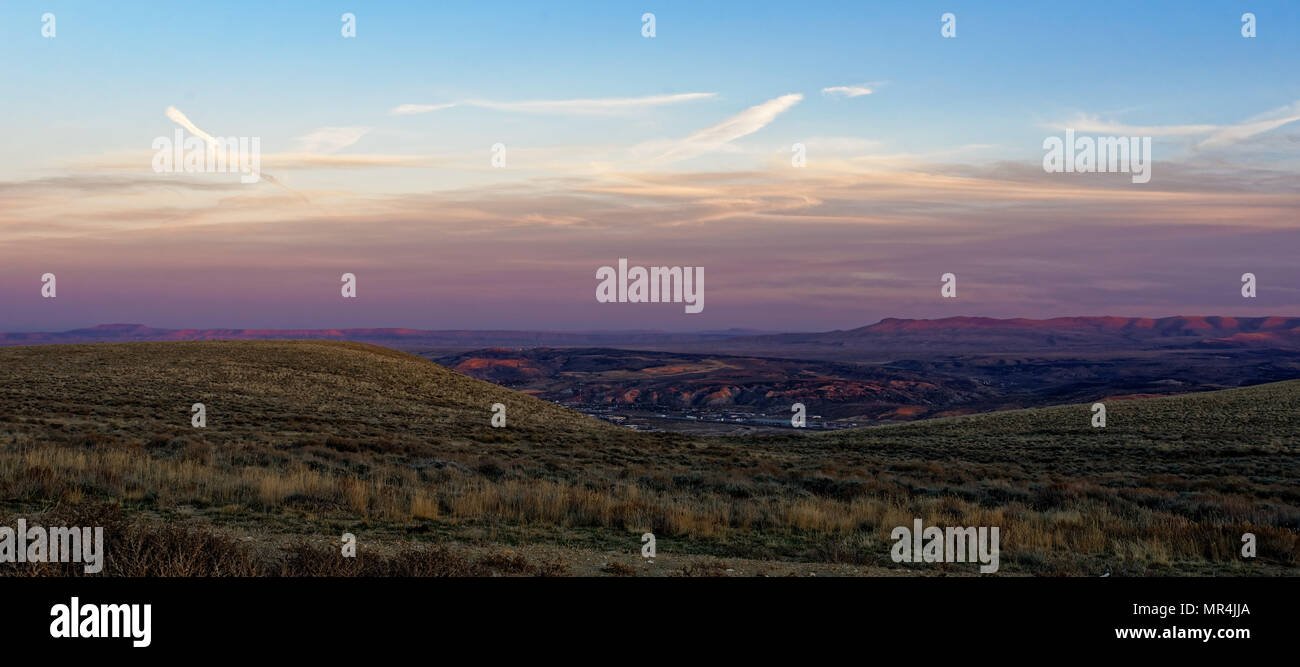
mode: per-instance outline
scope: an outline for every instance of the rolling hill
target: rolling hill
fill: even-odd
[[[896,564],[889,558],[891,529],[921,517],[929,525],[995,525],[1003,530],[1001,573],[1049,575],[1295,574],[1300,563],[1300,381],[1173,397],[1107,402],[1109,425],[1093,429],[1087,404],[1008,412],[813,435],[727,438],[635,433],[388,349],[348,343],[311,341],[109,344],[0,349],[0,514],[110,526],[109,571],[121,574],[712,574],[972,574],[969,564]],[[344,531],[360,536],[362,559],[342,560],[336,546]],[[650,565],[639,557],[642,532],[656,533],[659,557]],[[1259,556],[1248,560],[1237,554],[1243,532],[1258,536]],[[207,428],[190,426],[190,404],[207,405]],[[490,427],[493,402],[507,405],[507,428]]]
[[[623,433],[616,428],[540,400],[461,375],[412,356],[385,348],[345,342],[273,341],[112,344],[0,349],[0,405],[38,407],[23,422],[30,427],[49,425],[70,434],[80,423],[115,424],[159,443],[195,435],[190,418],[192,404],[205,403],[209,427],[201,433],[218,442],[232,433],[285,447],[314,443],[323,436],[348,439],[362,447],[414,447],[427,440],[504,443],[558,437],[577,442],[599,436],[613,437]],[[492,405],[505,404],[508,429],[491,428]]]

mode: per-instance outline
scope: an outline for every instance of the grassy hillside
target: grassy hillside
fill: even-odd
[[[1004,574],[1294,574],[1300,559],[1300,381],[1180,397],[1110,402],[1106,429],[1092,429],[1088,405],[1012,412],[834,433],[737,440],[630,432],[389,349],[348,343],[246,341],[75,345],[0,349],[0,521],[12,514],[113,525],[109,562],[121,574],[429,574],[750,573],[969,574],[970,564],[898,565],[889,559],[889,531],[920,516],[929,525],[1000,525]],[[345,530],[359,535],[363,558],[340,560],[336,545]],[[639,535],[654,531],[660,557],[653,568],[641,562]],[[1240,535],[1249,530],[1260,538],[1257,559],[1239,558]],[[190,427],[190,405],[207,405],[207,429]],[[507,405],[507,428],[491,428],[491,405]]]

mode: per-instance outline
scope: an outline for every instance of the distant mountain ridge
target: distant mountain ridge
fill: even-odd
[[[1300,317],[1266,316],[1256,317],[1178,316],[1158,318],[1091,316],[1042,319],[1004,319],[962,316],[937,319],[887,318],[870,325],[847,330],[776,334],[740,329],[692,333],[673,333],[645,330],[568,332],[487,330],[428,330],[408,328],[246,329],[236,328],[168,329],[136,324],[108,324],[60,332],[0,333],[0,346],[60,343],[155,341],[317,339],[365,342],[398,348],[589,347],[702,350],[725,340],[727,349],[775,355],[824,354],[856,351],[893,356],[910,351],[927,353],[1012,352],[1079,349],[1270,348],[1300,349]]]
[[[889,318],[868,326],[838,331],[749,337],[732,343],[744,348],[778,348],[796,354],[803,350],[813,353],[833,351],[857,351],[894,357],[941,352],[950,354],[1068,350],[1134,350],[1154,349],[1273,348],[1300,349],[1300,317],[1263,316],[1257,317],[1186,316],[1157,318],[1099,316],[1040,319],[1002,319],[979,317],[954,317],[930,320]]]
[[[875,324],[850,331],[867,333],[948,329],[991,329],[1074,330],[1086,329],[1113,332],[1151,332],[1162,336],[1179,335],[1197,335],[1209,332],[1228,333],[1293,330],[1300,329],[1300,317],[1232,317],[1210,316],[1177,316],[1158,318],[1097,316],[1093,317],[1064,317],[1045,319],[1002,319],[979,317],[953,317],[934,320],[887,318]]]
[[[59,332],[0,333],[0,346],[97,342],[153,342],[172,341],[312,339],[363,342],[404,349],[427,347],[463,348],[468,349],[493,346],[508,347],[617,345],[703,343],[715,340],[763,333],[752,330],[735,329],[715,332],[679,333],[634,330],[629,331],[556,332],[540,331],[474,330],[427,330],[408,328],[253,329],[249,328],[170,329],[137,324],[114,323]]]

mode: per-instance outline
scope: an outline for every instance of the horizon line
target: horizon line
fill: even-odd
[[[995,317],[975,315],[957,315],[935,318],[884,317],[872,322],[848,329],[796,330],[777,330],[737,326],[691,330],[639,329],[547,329],[473,328],[439,328],[435,329],[401,326],[287,327],[231,326],[187,327],[158,327],[147,324],[128,322],[108,322],[65,329],[0,330],[0,336],[12,334],[65,334],[84,331],[107,330],[113,327],[129,327],[167,332],[193,331],[272,332],[358,332],[362,331],[385,332],[410,332],[414,334],[447,333],[612,334],[702,335],[742,332],[754,334],[786,334],[839,332],[869,327],[891,321],[938,322],[953,320],[985,320],[997,322],[1048,322],[1058,320],[1138,320],[1197,319],[1209,320],[1300,319],[1300,315],[1267,314],[1238,316],[1232,315],[1197,315],[1179,314],[1159,316],[1077,315],[1045,317]]]

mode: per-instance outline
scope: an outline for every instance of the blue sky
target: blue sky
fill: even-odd
[[[168,126],[158,111],[173,104],[227,132],[261,136],[271,150],[318,126],[361,125],[377,127],[365,143],[369,150],[423,149],[502,137],[521,144],[592,142],[684,132],[783,93],[803,92],[807,99],[768,131],[773,144],[808,136],[863,136],[898,151],[928,151],[964,144],[997,145],[996,153],[1019,157],[1037,151],[1043,124],[1077,112],[1110,113],[1135,124],[1230,123],[1300,99],[1300,3],[1090,2],[1058,7],[1034,3],[449,2],[443,3],[316,2],[114,3],[16,0],[0,4],[0,75],[8,91],[5,114],[16,153],[44,161],[82,149],[124,149]],[[638,96],[699,91],[716,92],[715,99],[673,108],[633,126],[623,122],[557,123],[473,109],[453,109],[437,117],[386,118],[387,110],[402,103]],[[823,86],[878,83],[870,101],[818,98]],[[1258,15],[1259,37],[1246,41],[1237,33],[1243,7]],[[339,39],[339,15],[350,10],[358,15],[358,39]],[[41,39],[38,18],[47,10],[58,16],[58,39]],[[939,14],[957,14],[958,38],[938,39]],[[640,39],[642,12],[656,13],[657,37]]]
[[[0,3],[0,132],[0,329],[38,329],[126,320],[164,326],[414,326],[468,328],[812,329],[856,326],[882,317],[1229,314],[1300,310],[1300,178],[1300,2],[349,2],[93,2],[5,0]],[[593,270],[623,257],[651,265],[708,266],[710,304],[705,313],[685,319],[679,307],[606,307],[591,300]],[[226,175],[154,173],[151,142],[179,130],[169,107],[212,136],[258,137],[267,181],[244,187]],[[1043,141],[1069,127],[1099,135],[1152,136],[1156,175],[1145,188],[1102,174],[1043,174]],[[343,307],[329,299],[339,272],[365,270],[368,299]],[[70,286],[57,303],[31,302],[30,278],[59,267]],[[955,267],[971,278],[959,304],[934,302],[931,282]],[[1242,302],[1234,282],[1247,269],[1269,276],[1258,300]],[[492,168],[490,147],[499,142],[509,149],[509,168]],[[1240,16],[1254,12],[1259,36],[1242,39]],[[944,12],[957,15],[957,38],[939,35]],[[357,38],[339,35],[345,11],[357,15]],[[795,143],[807,146],[807,169],[790,169]],[[58,19],[55,39],[40,34],[45,11]],[[655,13],[656,37],[641,37],[644,12]]]

